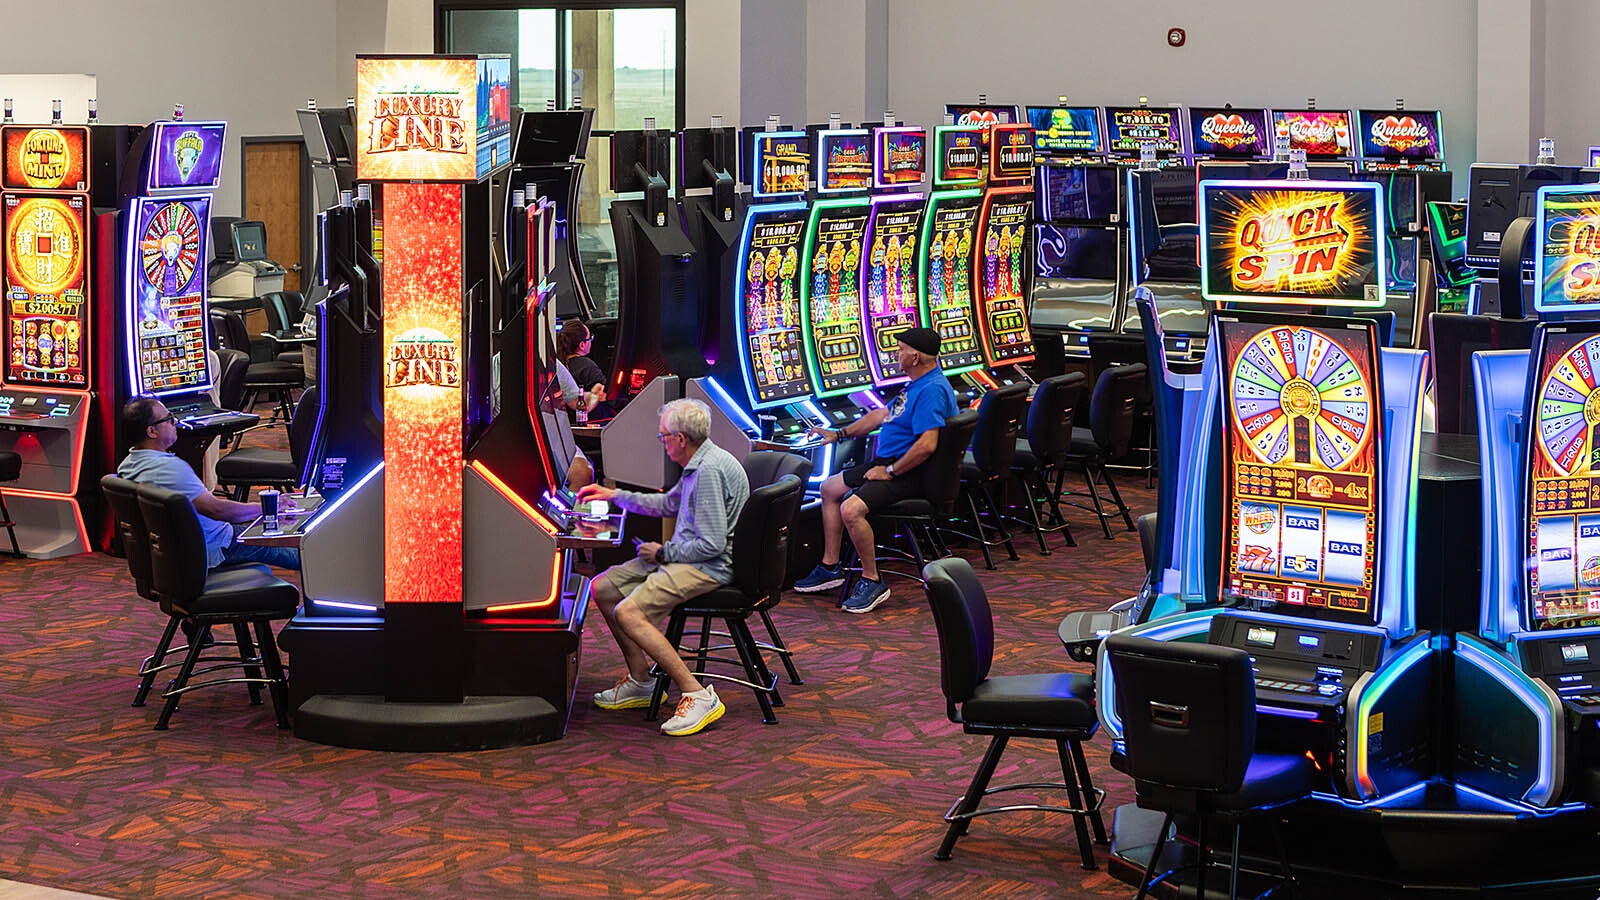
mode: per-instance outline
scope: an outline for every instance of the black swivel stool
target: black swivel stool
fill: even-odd
[[[990,547],[1003,545],[1012,561],[1019,558],[996,499],[996,492],[1010,479],[1012,466],[1017,452],[1018,434],[1027,413],[1029,386],[1025,383],[1019,383],[986,392],[978,404],[978,420],[970,452],[965,455],[961,469],[961,504],[971,516],[975,533],[969,535],[954,529],[949,531],[977,541],[989,570],[995,569]],[[987,527],[982,518],[985,513],[991,518]],[[994,532],[994,538],[988,536],[989,530]]]
[[[789,534],[803,493],[801,479],[787,474],[774,483],[754,490],[745,504],[732,533],[733,582],[685,602],[673,610],[668,620],[665,636],[672,646],[680,648],[689,618],[723,620],[745,677],[704,673],[707,662],[733,662],[712,656],[702,640],[700,652],[691,660],[702,677],[732,681],[752,688],[767,725],[778,722],[772,706],[782,704],[776,677],[771,674],[746,620],[782,588],[787,563]],[[655,686],[646,718],[654,722],[671,680],[657,669]]]
[[[1252,816],[1268,817],[1285,882],[1292,882],[1274,810],[1310,796],[1316,775],[1314,762],[1305,754],[1258,752],[1255,747],[1256,719],[1254,671],[1249,656],[1243,649],[1188,642],[1159,642],[1114,631],[1104,642],[1104,651],[1116,682],[1117,710],[1123,724],[1125,745],[1124,770],[1135,779],[1138,806],[1167,813],[1137,895],[1141,899],[1149,889],[1175,815],[1191,816],[1197,824],[1198,871],[1197,898],[1203,900],[1211,852],[1209,826],[1214,819],[1234,826],[1230,867],[1230,897],[1237,897],[1241,823]],[[1174,873],[1167,872],[1154,880],[1159,882]]]
[[[966,833],[973,818],[1000,812],[1034,810],[1068,813],[1073,817],[1083,869],[1097,868],[1090,841],[1090,827],[1098,844],[1108,841],[1100,812],[1105,792],[1095,789],[1081,745],[1098,730],[1092,676],[1067,672],[1001,677],[989,677],[994,650],[993,620],[986,594],[970,564],[958,557],[931,562],[924,570],[924,581],[938,634],[941,659],[941,686],[947,701],[947,716],[967,733],[992,735],[991,742],[967,791],[944,816],[950,826],[935,858],[948,860],[957,840]],[[990,788],[989,783],[1012,737],[1054,741],[1064,780],[1059,783],[1006,785]],[[1016,789],[1063,789],[1071,806],[1019,805],[979,809],[985,796]]]
[[[1013,475],[1020,481],[1028,504],[1029,524],[1037,539],[1041,554],[1051,554],[1044,537],[1048,532],[1062,531],[1067,546],[1076,546],[1069,524],[1062,513],[1059,500],[1065,476],[1067,455],[1071,447],[1076,411],[1086,384],[1086,378],[1080,371],[1046,378],[1037,385],[1029,407],[1023,438],[1019,438],[1012,464]],[[1041,504],[1049,509],[1049,516],[1041,516]]]
[[[0,483],[7,483],[15,481],[20,477],[22,462],[21,455],[10,451],[0,451]],[[7,529],[11,547],[11,555],[20,558],[24,556],[19,545],[15,529],[16,523],[12,519],[5,502],[4,493],[0,490],[0,527]]]

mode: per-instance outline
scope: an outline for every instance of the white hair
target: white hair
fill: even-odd
[[[685,398],[671,401],[663,405],[659,411],[669,432],[683,435],[692,444],[702,443],[709,437],[711,422],[709,406],[701,400]]]

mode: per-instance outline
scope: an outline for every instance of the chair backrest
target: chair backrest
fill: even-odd
[[[153,591],[158,599],[182,606],[204,592],[207,573],[207,551],[197,514],[188,498],[181,493],[149,484],[138,484],[137,489],[138,502],[148,532]]]
[[[245,398],[245,378],[251,361],[247,352],[224,348],[216,351],[219,359],[218,396],[218,403],[223,409],[242,411]]]
[[[784,475],[776,482],[753,490],[743,507],[732,533],[733,586],[754,602],[781,590],[786,573],[790,532],[801,500],[803,482],[795,475]]]
[[[809,477],[813,467],[811,460],[797,454],[779,451],[751,451],[742,462],[751,490],[775,483],[786,475],[793,475],[803,482]]]
[[[988,479],[1007,477],[1016,453],[1017,437],[1027,410],[1028,384],[1020,382],[987,392],[981,399],[978,408],[978,419],[971,447],[975,463]]]
[[[1157,575],[1158,556],[1160,535],[1158,514],[1153,512],[1140,516],[1136,521],[1137,530],[1140,542],[1143,561],[1147,572],[1153,576]]]
[[[1031,451],[1040,462],[1059,465],[1070,447],[1076,412],[1088,380],[1081,371],[1048,377],[1040,382],[1035,390],[1026,425],[1026,433]]]
[[[1114,459],[1125,455],[1131,443],[1138,397],[1146,390],[1145,384],[1148,369],[1142,362],[1109,368],[1100,374],[1090,400],[1090,426],[1095,442],[1108,457]]]
[[[939,431],[938,442],[932,455],[922,468],[926,470],[924,477],[925,497],[939,513],[946,514],[952,510],[960,492],[962,463],[977,427],[979,413],[968,408],[947,419]]]
[[[304,473],[306,458],[309,452],[320,408],[320,399],[318,385],[311,385],[304,390],[296,406],[295,411],[288,428],[289,449],[291,459],[297,470]]]
[[[101,490],[116,520],[116,527],[137,592],[147,599],[154,599],[152,587],[152,569],[148,533],[138,501],[136,483],[109,473],[100,479]]]
[[[302,316],[303,296],[297,291],[277,291],[264,294],[259,298],[268,316],[270,327],[277,330],[289,329],[298,324]]]
[[[236,310],[219,310],[212,309],[211,314],[212,322],[216,335],[216,339],[222,348],[240,351],[248,354],[250,350],[250,338],[243,318]]]
[[[994,639],[992,613],[984,588],[969,563],[963,558],[947,557],[928,563],[923,570],[925,592],[931,607],[938,637],[941,663],[941,688],[947,700],[947,713],[952,721],[961,721],[958,706],[971,698],[977,687],[987,679],[992,663]]]
[[[1248,654],[1242,649],[1183,641],[1161,642],[1114,631],[1102,645],[1116,682],[1117,711],[1123,723],[1127,770],[1136,780],[1184,790],[1231,793],[1240,789],[1254,749],[1256,720],[1254,674]]]

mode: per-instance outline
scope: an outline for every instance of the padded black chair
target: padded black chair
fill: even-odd
[[[1045,535],[1057,531],[1063,532],[1067,546],[1076,546],[1069,524],[1062,513],[1059,502],[1077,409],[1087,382],[1081,371],[1046,378],[1037,385],[1030,406],[1025,429],[1025,441],[1019,438],[1012,466],[1013,474],[1023,485],[1029,518],[1028,522],[1038,541],[1041,554],[1050,555]],[[1041,506],[1048,507],[1049,516],[1041,516]]]
[[[22,458],[20,454],[10,451],[0,451],[0,484],[14,482],[21,476]],[[20,548],[15,529],[17,524],[12,518],[7,507],[3,491],[0,491],[0,527],[6,528],[11,546],[11,555],[21,559],[24,555]]]
[[[957,509],[970,514],[975,533],[969,535],[957,529],[945,529],[978,543],[988,569],[995,569],[990,547],[1004,545],[1012,561],[1019,558],[996,499],[996,492],[1009,478],[1016,453],[1018,432],[1027,410],[1029,386],[1025,383],[1018,383],[986,392],[979,402],[977,424],[970,451],[964,455]],[[989,525],[984,523],[983,515],[990,517]]]
[[[244,380],[249,367],[249,355],[241,351],[224,348],[216,351],[219,359],[218,394],[218,405],[224,409],[235,411],[244,411],[245,392]]]
[[[802,484],[802,502],[796,504],[796,519],[800,507],[804,501],[804,486],[813,469],[811,460],[797,454],[774,451],[753,451],[742,461],[750,488],[754,490],[776,483],[785,476],[794,475]],[[780,601],[783,590],[775,590],[764,600],[756,605],[755,610],[760,616],[769,635],[769,642],[757,642],[760,649],[778,654],[792,685],[804,683],[792,659],[793,654],[781,637],[769,613]]]
[[[258,298],[267,314],[269,325],[275,331],[289,331],[301,322],[304,297],[298,291],[276,291],[262,295]],[[276,361],[289,363],[304,368],[304,354],[302,348],[278,352],[275,357]]]
[[[264,685],[269,689],[279,728],[289,727],[286,678],[272,631],[272,622],[292,618],[299,606],[300,592],[295,586],[255,567],[206,569],[206,548],[198,517],[189,499],[177,492],[141,483],[136,490],[149,541],[152,591],[168,617],[192,621],[196,637],[218,624],[253,626],[259,655],[248,659],[227,661],[197,669],[205,643],[201,639],[193,639],[171,685],[163,694],[165,702],[155,727],[164,731],[183,694],[202,687],[231,683]],[[242,668],[243,677],[213,679],[196,683],[192,679],[215,671]]]
[[[1116,682],[1117,710],[1123,724],[1125,751],[1122,767],[1134,778],[1138,806],[1167,813],[1137,895],[1142,898],[1149,889],[1175,814],[1195,817],[1198,853],[1197,896],[1203,900],[1211,852],[1209,826],[1214,819],[1233,824],[1229,897],[1237,895],[1241,823],[1247,818],[1272,811],[1309,796],[1315,781],[1315,764],[1305,754],[1256,752],[1255,745],[1256,711],[1254,675],[1249,655],[1242,649],[1190,642],[1159,642],[1114,631],[1104,642],[1104,651]],[[1291,880],[1275,814],[1268,817],[1285,881]]]
[[[138,484],[110,473],[100,479],[102,492],[113,515],[119,540],[138,594],[153,603],[160,603],[153,589],[153,577],[148,535],[137,497]],[[165,629],[153,653],[142,661],[139,670],[140,682],[131,706],[143,707],[158,673],[176,668],[178,664],[164,661],[171,654],[187,654],[187,646],[172,647],[183,618],[169,615]],[[245,664],[254,654],[253,642],[244,623],[235,623],[235,642],[209,642],[211,648],[238,647],[238,660]],[[226,567],[230,569],[251,569],[270,575],[269,567],[259,564],[241,564]],[[249,687],[253,704],[260,702],[259,685],[252,683]],[[198,636],[196,640],[207,641],[210,635],[208,631]],[[202,657],[202,663],[215,661]]]
[[[1095,789],[1081,745],[1098,730],[1092,676],[1068,672],[1034,675],[989,677],[994,651],[993,619],[987,596],[972,567],[962,558],[932,561],[924,570],[924,581],[938,635],[941,659],[941,683],[950,720],[963,726],[965,733],[992,735],[991,742],[967,790],[944,817],[950,825],[935,858],[948,860],[958,838],[966,834],[972,818],[1001,812],[1027,810],[1062,812],[1073,816],[1083,869],[1096,869],[1089,833],[1092,826],[1095,842],[1104,844],[1107,838],[1100,812],[1105,792]],[[1030,783],[988,787],[1010,738],[1044,739],[1054,741],[1063,776],[1061,783]],[[1017,789],[1063,789],[1071,806],[1029,804],[979,809],[985,796]]]
[[[1157,449],[1155,427],[1153,389],[1149,378],[1142,383],[1142,389],[1135,397],[1133,426],[1126,458],[1117,467],[1121,469],[1142,472],[1146,475],[1147,487],[1152,487],[1157,466]],[[1148,365],[1148,353],[1143,336],[1103,333],[1093,333],[1088,336],[1091,378],[1096,383],[1105,369],[1137,363]],[[1142,463],[1133,462],[1142,456]]]
[[[775,679],[747,625],[747,618],[782,587],[787,561],[789,536],[803,491],[803,481],[787,474],[774,483],[752,491],[732,531],[733,582],[679,605],[669,616],[665,636],[670,644],[681,649],[686,625],[690,618],[717,619],[725,623],[745,678],[704,672],[708,662],[735,662],[704,649],[691,660],[701,677],[730,681],[752,688],[767,725],[778,722],[772,707],[783,704]],[[655,686],[646,718],[654,721],[671,679],[657,667]]]
[[[298,488],[313,435],[319,402],[317,386],[311,386],[303,392],[288,430],[289,448],[288,452],[262,447],[247,447],[234,450],[221,458],[216,465],[217,485],[228,490],[232,499],[243,502],[247,499],[251,486],[270,486],[286,491]]]
[[[274,360],[266,362],[253,362],[249,364],[244,379],[245,398],[243,405],[246,410],[252,409],[262,394],[274,399],[276,403],[272,420],[282,419],[286,424],[292,420],[294,409],[294,391],[304,386],[304,370],[302,366]],[[250,341],[243,317],[235,310],[212,310],[211,314],[218,341],[223,348],[250,353]]]
[[[1146,382],[1147,368],[1142,362],[1108,368],[1098,376],[1090,402],[1090,429],[1074,428],[1066,462],[1080,466],[1093,502],[1093,510],[1099,519],[1106,539],[1113,538],[1108,522],[1113,515],[1106,510],[1097,485],[1103,481],[1128,531],[1136,530],[1129,509],[1123,500],[1107,467],[1108,463],[1127,454],[1132,437],[1139,394],[1149,390]]]
[[[879,561],[898,560],[914,562],[915,571],[910,574],[880,567],[880,574],[894,574],[922,581],[923,568],[928,559],[948,556],[948,549],[940,533],[940,526],[952,513],[960,492],[962,463],[977,427],[979,413],[968,408],[947,419],[939,432],[937,445],[931,456],[918,468],[924,471],[924,497],[898,501],[881,510],[872,511],[869,517],[878,545]],[[853,543],[846,539],[841,562],[848,571],[858,560]],[[895,534],[903,535],[909,552],[890,550],[885,541]],[[842,605],[852,586],[853,578],[847,578],[837,602]],[[859,566],[855,566],[851,576],[859,575]]]

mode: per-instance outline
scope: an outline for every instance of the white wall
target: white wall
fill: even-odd
[[[13,73],[83,72],[97,75],[101,121],[143,123],[171,116],[173,102],[183,102],[189,119],[221,119],[230,123],[222,184],[216,196],[216,213],[236,216],[240,207],[240,136],[300,134],[294,112],[311,96],[332,98],[338,91],[335,7],[324,0],[275,0],[268,14],[257,1],[211,0],[198,6],[190,0],[142,0],[132,3],[97,0],[51,0],[47,15],[30,15],[14,8],[5,18],[5,50],[0,66]],[[69,120],[82,121],[82,111],[70,111]],[[62,30],[61,22],[74,23],[70,34]]]
[[[684,120],[686,127],[706,127],[712,115],[723,115],[725,124],[732,126],[741,124],[741,24],[743,3],[739,0],[687,0],[685,7],[685,99]]]
[[[387,17],[389,4],[388,0],[337,0],[335,68],[339,81],[336,101],[340,103],[355,93],[354,59],[356,55],[388,52],[386,48]],[[431,43],[431,25],[428,39]],[[327,98],[328,103],[335,98]]]
[[[1593,87],[1600,82],[1600,54],[1595,54],[1594,41],[1600,34],[1600,5],[1590,0],[1546,0],[1547,41],[1543,69],[1545,75],[1544,116],[1539,133],[1555,139],[1558,160],[1565,164],[1587,164],[1587,146],[1600,144],[1600,96]]]
[[[743,0],[741,19],[741,124],[763,124],[768,115],[778,115],[786,125],[802,126],[807,112],[807,5],[805,0]]]
[[[945,101],[974,101],[981,90],[995,102],[1052,103],[1060,93],[1084,105],[1131,104],[1146,94],[1152,104],[1302,106],[1310,95],[1324,108],[1388,107],[1401,95],[1412,108],[1443,108],[1447,150],[1452,168],[1462,168],[1474,158],[1478,112],[1476,99],[1478,39],[1475,3],[1457,0],[1350,0],[1312,5],[1266,0],[1116,0],[999,0],[981,5],[963,0],[889,0],[888,102],[909,122],[938,123]],[[1168,48],[1165,34],[1171,26],[1187,28],[1187,46]],[[829,59],[812,56],[808,65],[830,65]],[[1531,0],[1483,0],[1527,5]]]

